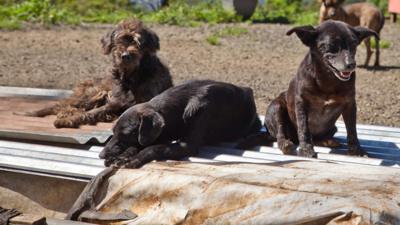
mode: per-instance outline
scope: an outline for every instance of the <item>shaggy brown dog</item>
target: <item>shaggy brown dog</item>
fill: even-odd
[[[155,53],[159,48],[159,37],[152,31],[143,25],[141,21],[131,19],[120,22],[115,29],[105,35],[101,40],[102,46],[105,54],[112,54],[113,62],[112,76],[97,80],[93,79],[82,82],[75,88],[72,96],[59,102],[52,106],[37,111],[25,113],[24,115],[40,117],[48,115],[58,115],[53,125],[57,128],[66,127],[76,128],[84,124],[95,124],[98,122],[107,122],[112,121],[128,108],[139,103],[145,102],[172,86],[172,80],[168,69],[160,60]]]
[[[320,23],[324,21],[329,19],[338,20],[345,22],[353,26],[361,26],[366,27],[373,30],[379,34],[384,25],[384,17],[381,11],[375,6],[369,3],[356,3],[342,6],[343,0],[321,0],[322,2],[320,9]],[[364,66],[368,66],[372,53],[370,45],[370,39],[368,38],[364,40],[367,51],[367,56],[365,61]],[[376,50],[376,54],[374,66],[379,68],[380,62],[380,55],[379,42],[377,38],[375,38],[377,44],[375,46]]]

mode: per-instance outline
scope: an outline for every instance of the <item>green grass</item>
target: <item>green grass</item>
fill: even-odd
[[[204,23],[212,24],[223,23],[238,22],[242,20],[241,16],[237,16],[233,11],[224,10],[220,2],[216,3],[204,2],[199,3],[195,5],[191,6],[185,3],[184,4],[184,0],[176,0],[171,2],[168,7],[165,7],[158,11],[153,13],[143,14],[141,17],[144,21],[149,22],[153,22],[162,24],[166,24],[182,26],[196,26],[200,25]]]
[[[221,45],[220,39],[225,37],[234,36],[238,36],[243,34],[247,34],[249,32],[248,29],[241,27],[227,27],[220,30],[219,30],[206,38],[206,40],[209,44],[214,45]]]
[[[56,24],[72,24],[74,25],[84,23],[115,23],[125,18],[138,18],[151,23],[167,24],[181,26],[198,26],[205,23],[210,24],[226,23],[245,22],[240,16],[238,16],[232,11],[228,11],[224,9],[220,0],[195,1],[199,3],[192,5],[188,5],[186,0],[169,0],[169,6],[155,12],[143,12],[132,7],[127,0],[0,0],[0,28],[13,29],[18,29],[22,27],[25,22],[41,24],[45,26]],[[277,23],[312,24],[316,25],[318,21],[318,11],[320,4],[315,0],[267,0],[264,6],[258,6],[252,17],[246,21],[252,23],[262,22]],[[387,9],[387,0],[368,0],[383,9]],[[347,0],[347,3],[360,0]]]
[[[214,45],[218,45],[222,44],[220,43],[220,39],[217,35],[213,34],[215,35],[211,35],[206,38],[206,40],[209,44]]]
[[[391,44],[390,41],[384,40],[379,40],[379,46],[381,49],[385,49],[390,48]],[[375,48],[376,44],[376,42],[374,38],[371,38],[370,40],[371,48]]]

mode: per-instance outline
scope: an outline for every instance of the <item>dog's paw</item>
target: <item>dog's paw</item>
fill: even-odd
[[[282,154],[289,155],[297,155],[296,148],[296,147],[293,142],[287,139],[279,139],[278,141],[278,145],[279,149],[284,153]]]
[[[349,145],[348,150],[348,155],[359,156],[367,156],[367,153],[358,145]]]
[[[141,161],[137,159],[133,159],[123,165],[122,168],[128,168],[133,169],[141,167],[141,166],[145,164],[141,162]]]
[[[57,128],[79,128],[79,124],[74,121],[75,120],[69,119],[56,119],[53,124]]]
[[[341,146],[340,142],[332,138],[333,139],[320,140],[322,141],[316,141],[314,144],[318,146],[334,148],[337,148]]]
[[[312,144],[303,144],[305,145],[301,145],[299,150],[299,154],[297,155],[304,157],[313,158],[317,158],[317,156],[316,152],[315,152]]]

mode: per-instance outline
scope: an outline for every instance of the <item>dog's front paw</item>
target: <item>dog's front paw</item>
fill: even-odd
[[[312,144],[303,144],[305,145],[300,145],[299,154],[297,155],[310,158],[317,158],[317,156],[316,152],[315,152]]]
[[[76,123],[74,120],[70,119],[56,119],[53,124],[57,128],[79,128],[79,123]]]
[[[348,150],[348,155],[359,156],[365,156],[368,154],[359,146],[361,145],[349,145]]]
[[[279,139],[278,141],[278,145],[279,149],[284,153],[282,154],[289,155],[297,155],[296,151],[296,147],[293,142],[287,139]]]

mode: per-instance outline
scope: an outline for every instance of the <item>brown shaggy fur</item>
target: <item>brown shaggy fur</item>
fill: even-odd
[[[105,54],[111,54],[113,59],[113,64],[112,75],[103,79],[90,79],[82,82],[75,87],[72,96],[66,99],[61,100],[55,105],[32,112],[25,113],[22,115],[41,117],[48,115],[58,115],[53,125],[58,128],[65,127],[76,128],[84,124],[95,124],[98,122],[108,122],[114,120],[128,108],[139,103],[145,102],[172,86],[172,80],[168,69],[160,60],[155,53],[159,48],[159,38],[155,33],[143,25],[141,21],[131,19],[120,22],[115,29],[105,35],[101,40],[102,46]]]
[[[321,0],[322,3],[320,9],[320,24],[324,21],[329,19],[338,20],[345,22],[353,26],[361,26],[366,27],[374,31],[379,35],[384,25],[385,19],[382,12],[375,6],[369,3],[363,2],[359,3],[355,3],[342,6],[344,0]],[[371,57],[373,53],[370,46],[370,38],[363,40],[367,50],[367,56],[365,61],[364,66],[368,66]],[[380,56],[379,39],[377,36],[375,39],[377,44],[375,45],[376,53],[375,61],[374,66],[379,68],[380,64]]]

